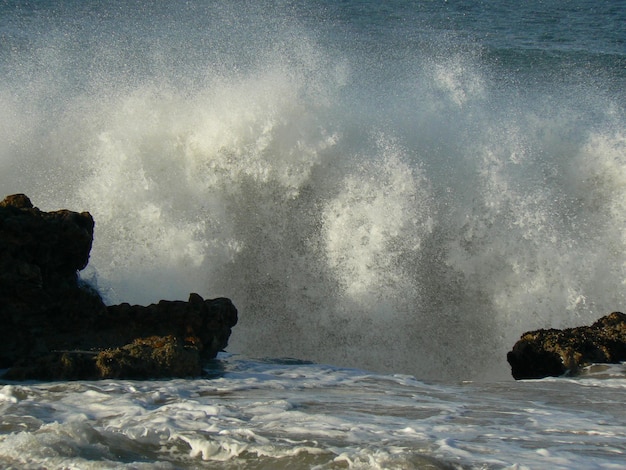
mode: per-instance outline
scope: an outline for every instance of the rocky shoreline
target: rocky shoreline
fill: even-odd
[[[237,310],[228,298],[206,299],[192,293],[187,301],[163,301],[147,306],[123,304],[107,307],[97,292],[79,281],[78,272],[87,266],[93,239],[94,220],[88,212],[79,213],[67,210],[49,212],[39,211],[23,193],[6,197],[0,204],[0,369],[7,369],[2,378],[12,380],[71,380],[76,379],[185,377],[201,375],[203,363],[225,348],[233,328],[237,322]]]

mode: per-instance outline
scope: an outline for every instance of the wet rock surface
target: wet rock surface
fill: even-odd
[[[560,330],[556,329],[542,329],[525,333],[516,343],[513,348],[507,355],[507,359],[512,369],[512,374],[515,379],[534,379],[550,376],[575,375],[579,373],[583,367],[596,363],[618,363],[626,360],[626,314],[619,312],[614,312],[601,318],[590,326],[584,326]]]
[[[203,362],[215,357],[218,352],[226,347],[232,328],[237,322],[237,310],[228,298],[206,299],[192,293],[187,301],[163,301],[147,306],[125,304],[106,306],[97,292],[79,281],[78,271],[87,266],[94,234],[94,220],[88,212],[79,213],[67,210],[44,212],[33,206],[27,195],[17,194],[5,198],[0,204],[0,369],[7,369],[3,378],[20,380],[31,379],[51,380],[64,379],[181,377],[201,375]]]

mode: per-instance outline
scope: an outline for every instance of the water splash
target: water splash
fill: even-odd
[[[553,79],[538,84],[484,59],[478,46],[456,44],[453,37],[439,37],[389,57],[390,43],[350,45],[339,36],[326,36],[329,18],[317,29],[295,18],[293,10],[267,12],[248,5],[243,12],[191,3],[187,9],[154,13],[152,29],[142,18],[101,7],[96,12],[113,16],[110,23],[95,22],[89,11],[68,25],[63,15],[34,17],[28,38],[2,49],[2,69],[8,79],[1,86],[0,165],[5,193],[26,192],[41,209],[69,208],[93,212],[97,230],[87,277],[95,281],[109,302],[151,302],[163,298],[185,298],[190,291],[231,297],[242,314],[230,347],[251,355],[291,356],[436,378],[506,376],[505,352],[525,329],[586,323],[624,305],[626,165],[624,111],[617,98],[581,81],[576,90]],[[432,51],[435,40],[446,53]],[[89,36],[75,25],[92,28]]]

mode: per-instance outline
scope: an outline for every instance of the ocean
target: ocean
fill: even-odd
[[[525,330],[588,325],[609,312],[626,310],[626,1],[618,0],[526,1],[494,0],[348,1],[89,1],[0,0],[0,196],[24,192],[41,210],[89,211],[97,222],[89,266],[80,275],[111,304],[186,299],[190,293],[232,299],[240,314],[227,351],[207,367],[208,378],[189,380],[28,383],[0,382],[0,467],[21,468],[623,468],[626,454],[625,377],[623,366],[593,366],[583,377],[514,382],[505,355]]]

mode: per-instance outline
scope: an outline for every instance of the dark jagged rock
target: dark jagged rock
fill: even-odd
[[[0,273],[3,282],[27,282],[34,285],[46,284],[55,287],[59,285],[73,285],[76,280],[77,272],[87,266],[93,238],[94,220],[88,212],[79,213],[66,210],[44,212],[33,206],[28,197],[22,194],[9,196],[0,202]]]
[[[237,313],[229,299],[223,298],[204,300],[197,294],[191,293],[187,302],[162,300],[156,304],[145,306],[132,306],[126,303],[107,307],[107,314],[99,316],[96,327],[104,341],[108,344],[122,345],[128,343],[134,338],[149,336],[162,336],[173,335],[197,346],[198,352],[203,358],[212,358],[227,346],[231,329],[237,322]],[[118,325],[112,329],[110,325]]]
[[[626,314],[619,312],[614,312],[596,321],[590,326],[584,326],[560,330],[554,329],[543,329],[525,333],[507,355],[507,359],[512,369],[512,374],[515,379],[535,379],[549,376],[576,375],[582,368],[594,363],[618,363],[626,360]]]
[[[124,304],[106,307],[96,291],[79,283],[77,273],[87,265],[93,238],[94,222],[90,214],[63,210],[47,213],[34,207],[26,195],[19,194],[10,196],[0,202],[0,368],[7,369],[4,379],[86,379],[112,377],[142,378],[174,376],[181,377],[201,374],[201,362],[213,358],[226,346],[233,326],[237,323],[237,310],[229,299],[222,298],[205,300],[197,294],[191,294],[188,301],[163,301],[147,306]]]

